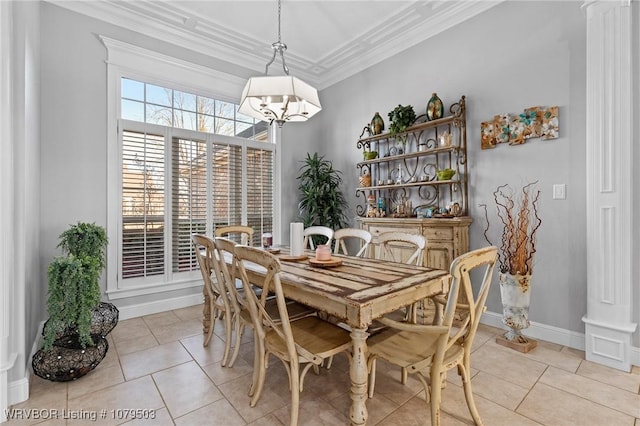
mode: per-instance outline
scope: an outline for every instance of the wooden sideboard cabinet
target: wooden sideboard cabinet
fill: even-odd
[[[424,266],[440,269],[448,270],[452,261],[458,256],[469,250],[469,227],[472,221],[471,217],[462,216],[451,218],[432,218],[428,219],[408,218],[369,218],[361,217],[357,218],[360,227],[369,231],[373,235],[369,256],[377,257],[378,244],[377,237],[384,232],[403,232],[423,235],[427,241],[427,245],[424,257]],[[396,259],[404,261],[411,255],[410,251],[398,246],[395,254],[401,255]]]

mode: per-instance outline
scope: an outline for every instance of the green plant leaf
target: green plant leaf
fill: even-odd
[[[403,106],[399,104],[398,106],[388,113],[388,115],[390,122],[390,134],[394,135],[395,134],[403,132],[414,123],[416,119],[416,115],[412,105]]]
[[[298,205],[300,217],[306,227],[317,225],[329,226],[333,229],[342,228],[347,223],[346,210],[348,205],[340,189],[342,182],[341,172],[333,168],[332,163],[316,153],[312,154],[308,153],[299,170],[300,172],[298,177],[299,183],[300,199]]]
[[[50,350],[54,342],[62,333],[71,332],[78,333],[81,346],[94,345],[90,334],[93,311],[100,304],[101,294],[99,283],[100,275],[106,264],[106,249],[108,241],[105,229],[97,225],[79,222],[61,234],[59,246],[67,253],[67,257],[57,257],[49,264],[48,271],[49,290],[47,306],[49,317],[44,333],[45,350]]]

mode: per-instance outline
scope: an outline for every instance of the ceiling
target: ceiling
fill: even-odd
[[[473,0],[415,1],[393,0],[384,1],[283,0],[281,8],[281,40],[288,46],[285,59],[292,74],[321,89],[340,81],[494,6],[504,0],[488,1]],[[89,1],[48,0],[56,5],[136,31],[149,36],[217,58],[247,69],[247,75],[262,75],[272,54],[271,43],[278,40],[277,0],[197,1],[140,0],[130,1],[97,0]],[[283,74],[281,63],[278,59],[269,69],[269,74]]]

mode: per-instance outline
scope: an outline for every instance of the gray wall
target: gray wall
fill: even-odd
[[[531,320],[582,333],[581,317],[586,311],[585,243],[585,151],[585,21],[579,2],[544,3],[508,2],[321,92],[324,110],[307,123],[286,125],[283,131],[282,159],[283,181],[283,238],[287,242],[289,222],[297,219],[297,207],[290,194],[296,193],[298,169],[307,152],[318,152],[334,162],[334,166],[343,171],[345,195],[355,202],[350,215],[355,213],[356,163],[362,157],[355,144],[361,129],[378,110],[386,120],[386,113],[399,103],[412,105],[420,113],[434,90],[448,106],[462,95],[467,95],[471,210],[474,221],[471,231],[471,248],[483,246],[480,203],[491,203],[491,192],[503,182],[516,186],[537,179],[542,193],[540,214],[543,218],[534,273]],[[57,253],[57,235],[77,220],[106,223],[106,81],[105,50],[95,35],[101,34],[246,77],[251,73],[228,64],[140,36],[135,33],[46,4],[42,5],[42,177],[40,254],[42,282],[46,282],[46,265]],[[560,139],[549,141],[535,139],[520,147],[501,146],[487,152],[479,149],[479,123],[501,113],[516,112],[533,105],[560,105]],[[567,200],[551,200],[552,184],[567,183]],[[495,284],[488,302],[490,311],[501,312],[499,293]]]
[[[471,249],[486,245],[483,235],[483,211],[477,207],[481,202],[493,207],[492,193],[497,186],[505,183],[517,187],[537,179],[541,192],[540,213],[543,223],[538,235],[538,251],[535,261],[530,317],[532,321],[578,332],[585,332],[581,318],[586,312],[585,165],[585,18],[578,2],[505,2],[474,18],[323,91],[320,97],[325,109],[302,128],[294,125],[284,133],[283,147],[303,159],[298,141],[306,141],[308,150],[323,153],[345,174],[345,194],[355,203],[355,189],[358,184],[355,163],[361,160],[361,152],[356,149],[357,137],[376,111],[380,112],[388,126],[387,112],[399,104],[411,104],[419,115],[423,113],[432,92],[437,92],[447,106],[458,100],[461,95],[467,95],[467,129],[470,182],[470,214],[474,219],[470,234]],[[521,146],[499,146],[492,150],[480,150],[480,123],[502,113],[516,113],[535,105],[558,105],[560,109],[560,139],[548,141],[533,139]],[[488,311],[501,312],[499,287],[495,278],[488,301]],[[567,184],[567,200],[552,200],[552,184]],[[498,243],[496,217],[491,218],[491,242]],[[284,177],[285,182],[295,177],[289,175]]]

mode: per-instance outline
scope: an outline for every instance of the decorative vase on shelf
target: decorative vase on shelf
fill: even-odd
[[[527,328],[531,325],[528,317],[529,313],[531,285],[532,274],[520,275],[515,275],[508,273],[501,273],[499,277],[501,297],[503,308],[503,316],[502,321],[509,329],[503,336],[505,340],[521,347],[523,352],[527,352],[535,347],[537,342],[523,335],[520,331]]]
[[[382,118],[379,114],[377,111],[371,121],[371,125],[370,126],[372,135],[378,135],[382,133],[385,127],[384,122]]]
[[[441,100],[436,93],[433,93],[432,96],[428,102],[426,110],[426,114],[429,121],[433,120],[438,119],[443,117],[444,111],[443,104]]]

